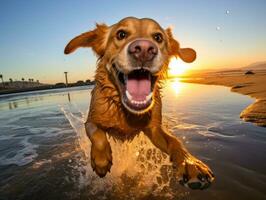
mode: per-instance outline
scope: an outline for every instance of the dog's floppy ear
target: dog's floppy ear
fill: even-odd
[[[194,49],[190,48],[180,48],[179,42],[174,39],[170,28],[167,28],[166,31],[169,43],[169,54],[172,56],[176,56],[180,57],[183,61],[189,63],[193,62],[196,58],[196,51]]]
[[[74,38],[69,42],[65,48],[64,53],[67,54],[71,53],[80,47],[91,47],[95,53],[99,56],[103,56],[106,46],[109,31],[109,27],[107,25],[103,24],[96,24],[96,28],[94,30],[87,32],[84,33]]]

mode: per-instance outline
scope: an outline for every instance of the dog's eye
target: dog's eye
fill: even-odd
[[[118,40],[122,40],[122,39],[126,38],[127,34],[124,30],[119,30],[116,35],[116,36]]]
[[[158,42],[159,43],[161,43],[163,41],[163,37],[161,33],[155,33],[153,36],[154,40]]]

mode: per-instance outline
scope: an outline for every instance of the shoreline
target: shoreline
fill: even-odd
[[[22,88],[9,89],[5,90],[0,90],[0,97],[5,96],[3,95],[15,94],[31,92],[38,91],[48,90],[52,90],[64,88],[69,88],[85,86],[90,86],[95,84],[87,84],[81,85],[73,84],[69,84],[69,86],[62,85],[58,86],[54,85],[45,85],[36,87]]]
[[[255,101],[244,109],[240,114],[240,118],[247,122],[251,122],[257,125],[262,127],[266,127],[266,74],[245,75],[241,74],[232,76],[224,76],[221,74],[211,75],[207,73],[202,74],[184,79],[180,79],[181,83],[182,82],[211,85],[219,85],[228,87],[232,88],[229,90],[243,95],[247,95],[251,97],[251,98],[255,98]]]

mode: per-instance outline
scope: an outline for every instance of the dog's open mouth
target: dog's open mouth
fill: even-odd
[[[150,71],[143,69],[138,69],[131,71],[129,74],[125,74],[119,71],[117,71],[117,76],[122,92],[122,101],[125,107],[129,110],[136,113],[141,112],[142,112],[149,109],[152,105],[153,97],[153,90],[156,80],[156,76],[153,76],[150,72]]]

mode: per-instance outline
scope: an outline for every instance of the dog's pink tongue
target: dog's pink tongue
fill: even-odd
[[[130,79],[130,77],[127,81],[127,83],[126,88],[132,97],[132,100],[138,101],[142,101],[146,99],[146,95],[147,96],[150,94],[151,90],[151,81],[148,79]]]

